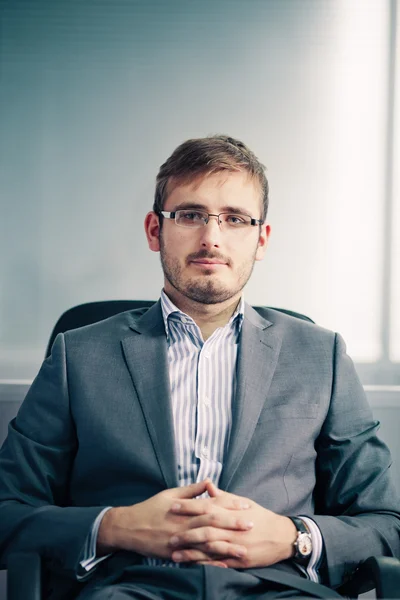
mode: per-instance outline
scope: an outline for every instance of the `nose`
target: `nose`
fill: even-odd
[[[200,228],[201,234],[201,245],[204,247],[219,247],[220,243],[221,231],[218,215],[214,215],[209,217],[209,221],[205,226]]]

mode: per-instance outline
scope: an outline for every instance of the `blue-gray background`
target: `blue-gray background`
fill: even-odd
[[[244,140],[267,166],[271,189],[270,219],[273,232],[267,258],[256,270],[245,297],[254,304],[282,306],[310,314],[319,323],[342,332],[356,362],[377,363],[382,357],[382,287],[387,189],[387,136],[390,47],[390,2],[385,0],[194,0],[190,1],[120,0],[3,0],[1,7],[0,109],[1,206],[0,379],[31,379],[37,371],[51,327],[62,311],[79,302],[108,298],[157,298],[162,284],[159,256],[148,251],[143,232],[143,218],[152,205],[155,174],[174,147],[186,138],[226,132]],[[400,311],[394,309],[389,330],[391,357],[399,360]],[[398,264],[392,280],[400,283]]]

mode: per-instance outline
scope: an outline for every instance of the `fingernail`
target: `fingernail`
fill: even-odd
[[[171,510],[179,510],[181,508],[181,504],[177,503],[175,503],[171,506]]]
[[[246,554],[246,550],[242,549],[238,549],[240,550],[237,550],[236,555],[238,557],[242,557]]]
[[[255,524],[251,521],[249,521],[246,523],[246,527],[249,529],[253,527],[254,525]]]
[[[176,561],[180,561],[183,557],[183,555],[182,554],[178,552],[174,552],[172,555],[173,560]]]
[[[246,509],[250,508],[250,504],[246,503],[242,503],[240,506],[241,509]]]
[[[170,544],[173,545],[177,545],[179,542],[179,538],[177,536],[173,536],[170,540]]]

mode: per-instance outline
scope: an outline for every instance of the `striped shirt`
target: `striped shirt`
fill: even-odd
[[[242,298],[236,310],[226,325],[216,329],[208,339],[204,342],[200,329],[193,319],[178,309],[162,290],[161,297],[161,304],[167,339],[169,372],[179,485],[184,486],[203,480],[208,476],[217,486],[222,471],[223,459],[229,443],[232,421],[232,401],[236,388],[236,367],[239,337],[244,315],[244,302]]]
[[[168,363],[179,486],[184,486],[201,481],[208,477],[218,486],[224,459],[229,444],[232,422],[232,402],[236,389],[236,367],[240,334],[244,316],[244,301],[242,297],[233,315],[225,326],[217,328],[205,342],[199,327],[192,318],[177,308],[162,289],[161,296],[161,306],[168,347]],[[318,527],[311,519],[302,517],[307,523],[313,536],[313,552],[307,569],[301,569],[311,580],[318,581],[317,567],[322,553],[322,538]],[[104,509],[97,517],[87,541],[81,566],[87,572],[106,557],[96,558],[96,547],[97,533],[102,517],[108,509]],[[151,557],[143,558],[144,565],[180,567],[179,563]]]

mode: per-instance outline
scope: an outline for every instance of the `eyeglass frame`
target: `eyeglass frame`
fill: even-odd
[[[210,217],[217,217],[218,221],[218,225],[220,226],[222,222],[220,219],[220,215],[226,214],[231,215],[245,216],[250,218],[250,226],[262,225],[263,221],[260,219],[256,219],[242,213],[237,213],[230,211],[224,211],[218,214],[213,214],[201,209],[193,208],[188,207],[188,208],[179,209],[175,211],[159,211],[159,215],[169,219],[174,219],[177,226],[185,227],[185,225],[178,224],[176,220],[176,215],[178,212],[189,211],[197,212],[206,214],[208,218],[204,221],[204,225],[200,225],[196,228],[199,228],[207,225],[209,221]],[[191,226],[186,227],[191,229]]]

